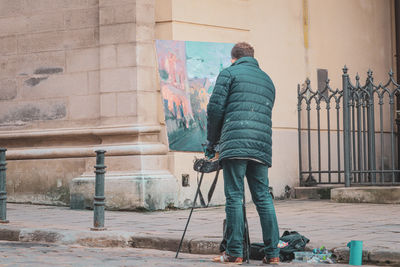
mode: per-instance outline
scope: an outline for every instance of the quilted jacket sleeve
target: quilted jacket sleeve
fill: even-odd
[[[215,145],[218,143],[221,133],[227,99],[229,94],[229,90],[231,83],[231,76],[230,72],[226,69],[222,70],[218,77],[212,94],[209,101],[207,108],[207,139],[210,144]]]

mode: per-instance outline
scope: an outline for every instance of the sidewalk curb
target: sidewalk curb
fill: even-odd
[[[362,257],[363,264],[364,263],[385,265],[400,266],[400,251],[376,249],[371,250],[363,250]],[[331,250],[334,255],[335,255],[338,262],[345,263],[349,262],[349,247],[339,247]]]
[[[154,249],[172,251],[176,252],[181,238],[160,237],[156,236],[117,231],[100,231],[96,232],[90,231],[63,230],[55,229],[46,230],[29,228],[0,227],[0,240],[5,241],[34,242],[39,242],[54,243],[64,245],[78,245],[90,247],[129,247]],[[182,245],[181,252],[195,254],[219,254],[219,248],[220,240],[212,238],[199,239],[185,240]],[[363,263],[392,265],[395,266],[400,266],[400,252],[388,250],[363,250]],[[339,263],[348,263],[349,259],[349,248],[345,247],[338,247],[331,250]]]
[[[29,228],[0,227],[0,240],[5,241],[34,242],[39,242],[54,243],[66,245],[76,244],[89,247],[125,247],[144,248],[173,251],[177,251],[180,242],[180,238],[163,237],[150,235],[136,234],[131,232],[111,231],[82,231],[68,230],[50,229],[48,230]],[[219,254],[219,241],[216,239],[194,239],[192,240],[184,240],[182,245],[181,252],[196,254]]]

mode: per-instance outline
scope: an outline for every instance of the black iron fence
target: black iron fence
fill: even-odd
[[[368,71],[365,84],[361,84],[359,74],[355,78],[355,84],[350,81],[346,65],[343,69],[342,82],[342,89],[332,89],[328,79],[323,89],[313,91],[308,78],[303,88],[298,85],[298,133],[299,155],[299,171],[300,183],[303,187],[318,184],[343,184],[347,186],[356,185],[400,185],[400,168],[397,145],[398,132],[395,132],[395,100],[400,94],[400,85],[393,80],[393,71],[389,72],[389,80],[384,84],[375,82],[372,71]]]

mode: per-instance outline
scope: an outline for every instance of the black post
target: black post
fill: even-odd
[[[302,175],[302,150],[301,141],[302,143],[301,136],[301,104],[302,104],[300,92],[300,85],[298,84],[297,92],[298,94],[298,143],[299,169],[299,180],[300,186],[303,186],[304,183]]]
[[[350,132],[350,107],[348,81],[349,77],[347,73],[348,69],[344,65],[342,78],[343,86],[343,132],[344,154],[344,170],[345,186],[350,188],[351,182],[351,142],[350,137],[351,139]]]
[[[374,88],[372,83],[373,81],[373,74],[371,70],[368,70],[368,77],[366,82],[366,86],[369,93],[369,97],[367,107],[368,134],[368,148],[369,166],[370,176],[372,184],[376,184],[376,159],[375,136],[375,116],[374,93]]]
[[[104,211],[105,207],[104,184],[105,170],[106,166],[104,164],[104,154],[107,152],[104,150],[96,150],[96,156],[95,175],[96,173],[95,181],[95,185],[94,208],[94,226],[91,230],[96,231],[107,230],[104,226]]]
[[[7,198],[6,189],[6,164],[7,166],[6,159],[6,150],[8,150],[4,148],[0,148],[0,223],[6,223],[10,222],[6,219],[6,202]]]

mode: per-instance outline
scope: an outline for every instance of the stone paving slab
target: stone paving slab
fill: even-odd
[[[129,212],[107,211],[105,225],[108,230],[101,232],[94,232],[89,230],[93,222],[93,211],[87,210],[72,210],[66,207],[45,206],[8,203],[7,218],[10,224],[0,224],[0,240],[51,242],[65,244],[77,244],[89,246],[128,246],[169,250],[175,250],[180,239],[190,210],[182,210],[147,212]],[[281,233],[285,230],[295,230],[308,237],[311,241],[308,247],[313,248],[323,245],[332,250],[336,249],[345,261],[349,250],[344,248],[350,240],[364,240],[365,260],[379,262],[389,259],[400,264],[400,223],[398,219],[400,212],[400,205],[383,204],[345,203],[336,203],[328,201],[287,200],[289,201],[275,201],[278,220]],[[183,251],[194,253],[207,254],[216,253],[222,236],[222,222],[225,216],[223,207],[212,207],[205,209],[195,209],[186,236]],[[251,242],[261,242],[261,230],[256,210],[253,204],[247,204],[247,210],[250,232]]]

